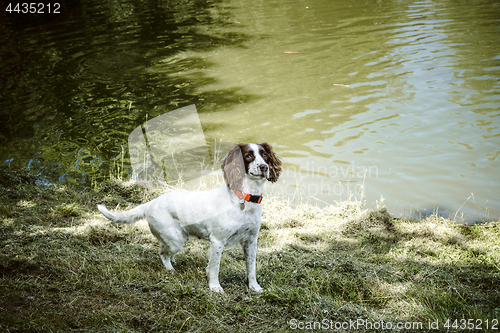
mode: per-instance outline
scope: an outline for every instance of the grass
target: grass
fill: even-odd
[[[158,255],[158,245],[144,221],[128,226],[111,224],[97,212],[96,203],[103,203],[112,209],[127,209],[161,194],[158,189],[143,189],[129,182],[109,181],[92,189],[83,190],[60,184],[48,187],[37,184],[36,177],[26,172],[0,169],[0,332],[285,332],[311,328],[319,331],[352,321],[364,321],[372,324],[355,328],[347,326],[337,331],[380,331],[376,323],[406,323],[406,327],[393,327],[384,331],[422,331],[418,325],[411,328],[410,323],[422,323],[423,330],[429,331],[428,324],[437,322],[440,331],[460,331],[461,319],[473,319],[476,326],[482,321],[482,331],[499,331],[500,323],[492,330],[490,326],[500,319],[500,226],[498,221],[472,226],[463,226],[434,215],[422,220],[394,219],[381,203],[377,208],[367,209],[361,201],[349,201],[322,208],[304,204],[294,208],[286,201],[277,197],[265,196],[263,221],[259,239],[257,270],[259,283],[267,290],[261,295],[247,289],[244,258],[240,247],[226,249],[222,256],[220,278],[225,295],[210,293],[204,270],[207,263],[207,245],[202,242],[190,242],[176,258],[175,273],[167,273]]]

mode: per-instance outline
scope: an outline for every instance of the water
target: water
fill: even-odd
[[[127,137],[133,130],[148,120],[180,107],[195,103],[206,142],[270,142],[283,159],[285,171],[279,183],[266,189],[296,199],[322,204],[365,194],[370,206],[382,195],[392,214],[417,216],[433,213],[467,221],[500,218],[498,163],[500,152],[500,4],[494,1],[457,2],[453,1],[340,1],[312,0],[256,1],[242,0],[185,2],[179,1],[149,2],[106,1],[66,4],[66,13],[46,22],[40,19],[32,24],[11,19],[2,26],[1,49],[0,161],[13,167],[27,167],[40,172],[46,179],[90,184],[115,174],[129,175]]]

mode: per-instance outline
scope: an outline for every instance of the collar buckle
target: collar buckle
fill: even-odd
[[[263,198],[263,195],[254,195],[243,192],[242,191],[238,189],[234,189],[233,192],[241,199],[245,201],[256,203],[260,204]]]

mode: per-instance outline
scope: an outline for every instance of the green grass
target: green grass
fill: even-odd
[[[374,322],[422,322],[425,331],[429,323],[438,320],[441,332],[447,319],[458,320],[454,328],[449,321],[449,331],[460,331],[460,319],[474,319],[476,325],[483,320],[482,331],[495,320],[500,320],[500,229],[498,221],[472,226],[463,226],[437,216],[419,220],[394,219],[381,204],[377,208],[367,209],[361,201],[349,201],[322,208],[303,204],[295,208],[279,197],[265,196],[263,222],[259,238],[257,270],[259,283],[266,289],[264,294],[248,291],[243,253],[239,247],[226,249],[222,256],[220,278],[225,295],[209,293],[205,272],[207,261],[207,243],[191,242],[176,257],[175,273],[165,271],[158,254],[158,243],[151,234],[145,220],[129,226],[111,224],[97,212],[96,203],[104,203],[111,209],[127,209],[160,195],[159,190],[141,188],[129,182],[109,181],[93,189],[83,190],[60,184],[51,187],[37,186],[35,177],[25,172],[14,172],[0,168],[0,331],[5,332],[250,332],[288,332],[296,325],[309,329],[326,320],[332,324],[360,320]],[[375,328],[359,327],[339,331],[381,331]],[[384,331],[411,332],[409,327]]]

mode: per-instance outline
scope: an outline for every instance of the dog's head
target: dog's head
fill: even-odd
[[[272,146],[266,143],[258,144],[246,144],[240,143],[226,155],[221,166],[224,176],[229,188],[232,190],[241,188],[243,180],[245,175],[254,180],[259,180],[266,179],[271,182],[276,182],[281,172],[281,160],[273,151]]]

